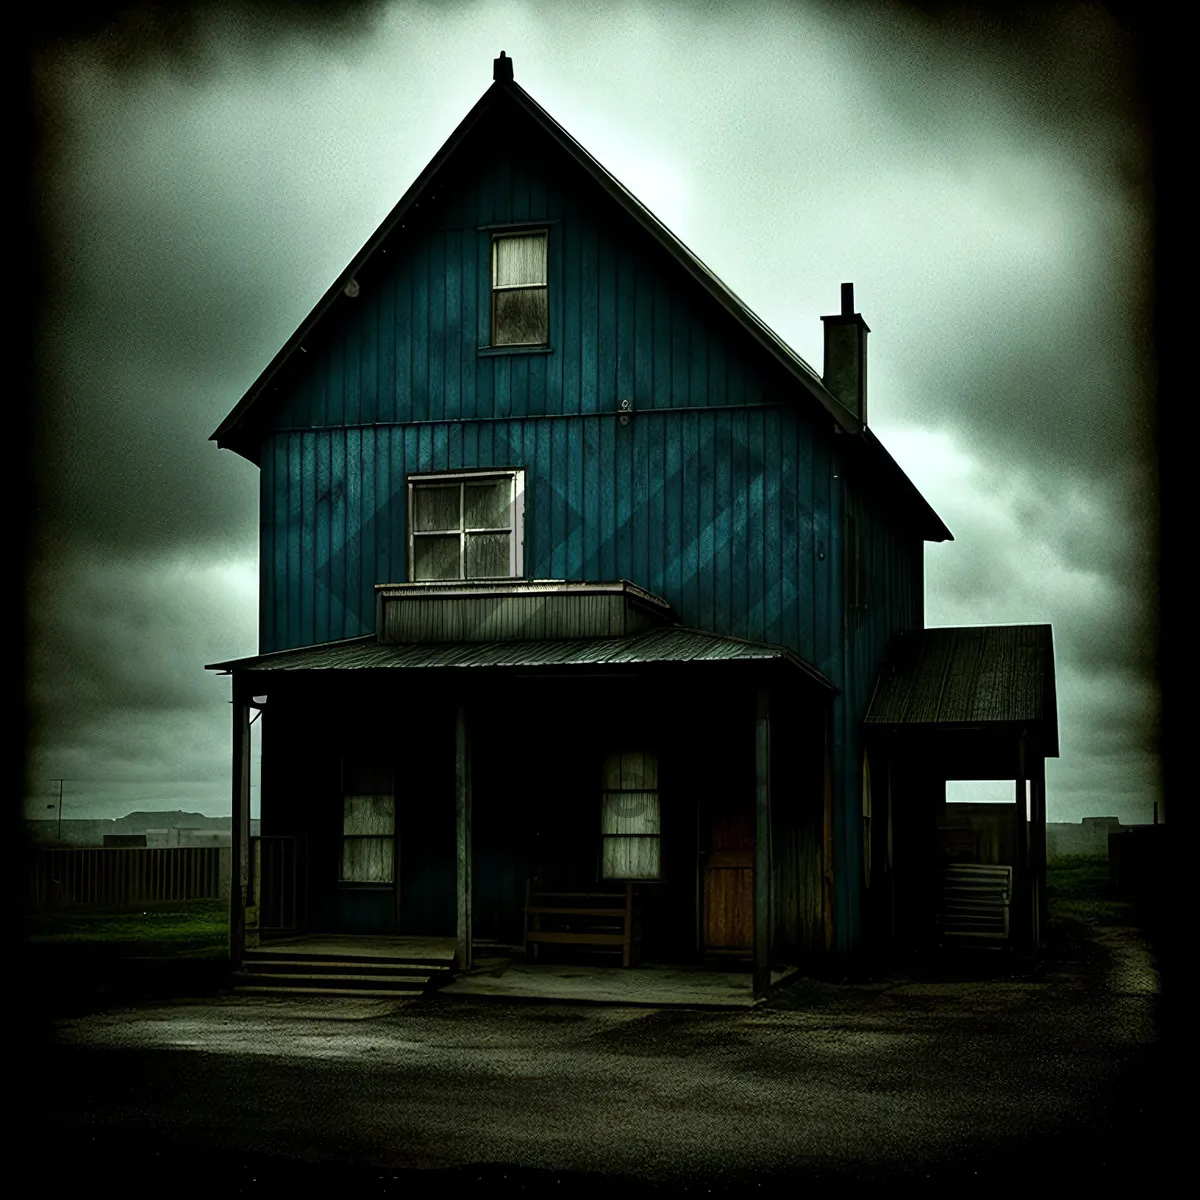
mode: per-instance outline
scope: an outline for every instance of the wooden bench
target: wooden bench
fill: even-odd
[[[621,891],[572,892],[542,891],[531,880],[527,885],[525,911],[525,953],[536,958],[537,947],[543,944],[590,949],[621,950],[622,966],[629,967],[635,962],[639,939],[631,884],[627,883]]]

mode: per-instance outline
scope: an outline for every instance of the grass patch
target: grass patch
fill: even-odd
[[[1108,856],[1080,856],[1062,858],[1047,864],[1047,901],[1051,920],[1079,921],[1089,925],[1127,923],[1131,910],[1129,903],[1118,896],[1111,885]]]
[[[228,951],[228,901],[197,900],[193,901],[107,908],[68,908],[39,913],[25,919],[25,932],[31,944],[82,947],[94,946],[120,953],[154,956],[183,954],[192,955],[219,955]]]

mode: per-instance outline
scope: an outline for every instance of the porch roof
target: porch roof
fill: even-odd
[[[1059,753],[1052,627],[1048,625],[1017,625],[1009,626],[949,627],[902,632],[892,640],[865,721],[868,730],[1027,729],[1037,737],[1046,756],[1055,757]]]
[[[835,691],[832,681],[788,647],[745,640],[674,625],[624,637],[514,642],[430,643],[383,644],[371,635],[211,664],[205,669],[227,672],[370,670],[376,669],[610,667],[671,663],[718,663],[743,662],[776,663],[793,668],[822,686]]]

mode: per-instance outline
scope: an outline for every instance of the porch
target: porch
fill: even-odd
[[[245,926],[233,938],[253,958],[304,948],[296,939],[374,935],[452,945],[460,992],[577,993],[584,983],[599,998],[658,994],[668,1002],[697,1003],[698,989],[719,1005],[766,994],[781,967],[825,946],[824,845],[829,818],[826,741],[830,685],[791,651],[674,626],[623,636],[534,642],[384,643],[371,637],[222,664],[235,675],[235,794],[245,812],[245,734],[254,709],[262,719],[262,835],[244,857]],[[494,957],[493,946],[518,952],[501,973],[474,970],[477,956]]]

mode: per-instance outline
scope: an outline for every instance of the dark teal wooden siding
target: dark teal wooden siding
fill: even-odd
[[[831,524],[824,514],[836,503],[838,483],[827,469],[796,470],[798,463],[812,458],[809,427],[786,407],[765,406],[743,411],[641,412],[625,427],[612,414],[423,426],[334,429],[271,434],[262,462],[261,594],[263,650],[279,649],[373,632],[375,584],[407,580],[406,476],[461,467],[513,466],[525,469],[525,575],[531,578],[630,579],[670,601],[685,623],[742,637],[792,645],[806,657],[832,669],[840,644],[840,621],[831,616],[831,591],[836,587]]]
[[[357,297],[297,357],[303,365],[278,390],[261,436],[261,650],[268,651],[370,633],[374,626],[374,584],[407,580],[406,480],[411,473],[491,466],[525,469],[525,577],[589,580],[628,579],[668,599],[685,623],[725,634],[790,645],[841,688],[834,709],[837,942],[845,950],[857,941],[861,855],[861,722],[889,636],[898,629],[922,625],[922,542],[865,482],[856,505],[872,578],[868,611],[846,618],[842,557],[846,480],[843,439],[825,413],[757,350],[731,319],[681,277],[676,265],[551,147],[508,157],[492,154],[483,140],[461,155],[462,166],[376,264]],[[490,225],[533,221],[549,228],[550,352],[488,352]],[[631,400],[635,415],[622,427],[616,412],[622,399]]]

